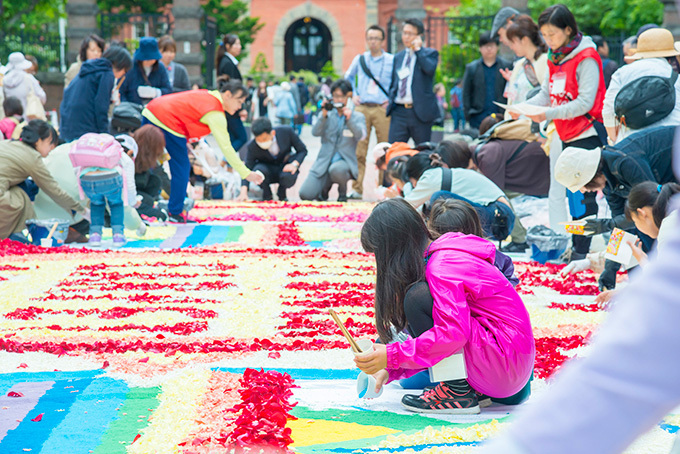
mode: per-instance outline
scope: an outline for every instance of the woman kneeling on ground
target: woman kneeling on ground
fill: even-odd
[[[362,228],[361,238],[363,249],[375,254],[377,269],[375,312],[377,331],[383,344],[376,344],[374,353],[354,359],[357,365],[364,373],[375,374],[378,389],[387,382],[407,377],[429,368],[432,376],[439,384],[419,395],[405,395],[401,401],[407,409],[417,412],[473,414],[480,412],[477,393],[496,398],[512,397],[525,387],[532,373],[535,349],[529,315],[522,301],[512,285],[494,265],[496,250],[493,244],[479,237],[457,233],[446,233],[433,242],[430,233],[418,212],[404,199],[390,199],[378,204]],[[400,332],[408,327],[413,338],[400,343],[392,343],[393,329]],[[421,282],[426,282],[430,292],[422,292]]]

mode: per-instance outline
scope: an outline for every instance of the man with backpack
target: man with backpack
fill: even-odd
[[[647,128],[670,125],[680,125],[680,83],[677,79],[678,74],[674,71],[670,61],[676,60],[680,52],[675,49],[673,36],[670,31],[660,28],[653,28],[642,33],[639,38],[637,50],[632,57],[633,62],[620,68],[613,75],[605,96],[603,108],[603,120],[611,141],[616,144],[631,134]]]
[[[366,32],[366,40],[368,51],[356,56],[344,76],[352,85],[354,95],[352,99],[355,106],[355,111],[362,113],[366,120],[366,136],[357,145],[356,151],[358,167],[358,175],[353,184],[353,191],[348,195],[348,199],[361,199],[363,192],[363,182],[366,166],[366,160],[368,145],[371,133],[371,127],[375,129],[378,143],[387,141],[390,125],[390,120],[385,113],[388,102],[388,91],[390,87],[394,58],[392,54],[385,52],[382,48],[385,38],[385,31],[377,25],[371,25]]]
[[[563,150],[556,163],[554,172],[556,180],[572,192],[603,191],[612,214],[612,218],[588,219],[584,230],[597,234],[609,232],[615,227],[638,235],[642,241],[645,252],[650,249],[652,242],[651,238],[635,230],[634,224],[625,217],[625,205],[630,191],[633,186],[646,181],[653,181],[660,185],[670,182],[677,182],[671,164],[671,160],[676,126],[660,126],[643,130],[631,135],[616,145],[592,150],[570,147]],[[616,284],[616,274],[620,264],[608,260],[599,279],[600,289],[613,289]]]

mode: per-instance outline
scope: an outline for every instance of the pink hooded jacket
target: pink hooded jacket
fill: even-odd
[[[528,313],[520,297],[505,277],[494,265],[496,249],[492,243],[479,237],[457,233],[447,233],[432,243],[425,254],[431,255],[426,266],[426,277],[434,302],[433,311],[434,327],[417,338],[387,345],[387,368],[390,380],[408,377],[463,349],[469,383],[476,391],[498,398],[510,397],[520,391],[528,382],[534,366],[535,345]]]

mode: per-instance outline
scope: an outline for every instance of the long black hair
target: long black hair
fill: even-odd
[[[239,38],[236,34],[225,34],[223,38],[222,42],[218,48],[216,55],[216,67],[219,67],[220,62],[227,52],[227,45],[229,48],[234,45]]]
[[[364,224],[361,233],[361,243],[365,251],[375,255],[377,272],[376,276],[375,309],[376,328],[381,340],[386,343],[392,340],[392,325],[399,331],[403,330],[407,323],[404,308],[404,297],[410,286],[424,279],[425,269],[423,255],[431,236],[420,214],[407,202],[400,198],[386,200],[378,204]]]
[[[652,213],[655,225],[659,228],[663,220],[667,214],[667,208],[669,200],[677,193],[680,192],[680,185],[676,183],[668,183],[661,185],[655,182],[647,181],[635,185],[630,191],[625,207],[625,215],[628,220],[632,221],[632,214],[637,212],[638,209],[648,206],[652,207]]]
[[[439,154],[433,153],[421,152],[411,157],[406,164],[406,173],[409,179],[414,178],[412,179],[418,180],[425,171],[433,168],[442,167],[443,163]]]
[[[29,122],[23,129],[20,136],[21,142],[26,144],[35,149],[38,141],[42,139],[46,139],[50,138],[52,144],[57,145],[59,141],[58,133],[51,124],[43,120],[35,119]]]
[[[571,29],[571,33],[569,36],[570,41],[579,33],[579,29],[577,23],[573,14],[565,4],[556,4],[545,9],[540,15],[538,19],[538,25],[539,29],[548,24],[563,30],[566,30],[567,27]]]

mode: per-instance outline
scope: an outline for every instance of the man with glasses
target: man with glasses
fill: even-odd
[[[402,30],[402,42],[405,49],[395,55],[390,88],[390,102],[387,109],[387,115],[391,117],[388,142],[407,142],[411,137],[416,144],[430,141],[432,126],[439,112],[435,95],[433,91],[433,81],[438,63],[438,51],[430,48],[423,47],[423,38],[424,28],[422,22],[417,19],[409,19],[404,22]]]
[[[366,137],[358,143],[356,150],[358,169],[358,175],[353,184],[353,192],[349,194],[348,199],[361,199],[362,195],[368,145],[372,128],[374,127],[378,143],[387,141],[388,137],[390,121],[386,114],[389,97],[388,97],[392,74],[394,55],[383,51],[382,47],[385,39],[385,31],[377,25],[371,25],[366,32],[366,40],[368,51],[356,56],[344,76],[353,86],[353,101],[356,111],[362,113],[366,120]]]
[[[353,109],[346,104],[353,94],[351,83],[345,79],[339,79],[330,86],[332,100],[328,99],[324,101],[321,112],[312,128],[312,135],[316,136],[321,138],[321,147],[317,157],[310,169],[309,174],[300,189],[299,194],[301,200],[327,200],[329,191],[333,184],[338,184],[338,202],[347,202],[347,187],[349,180],[356,179],[358,174],[356,150],[357,145],[366,135],[366,122],[363,114]]]

